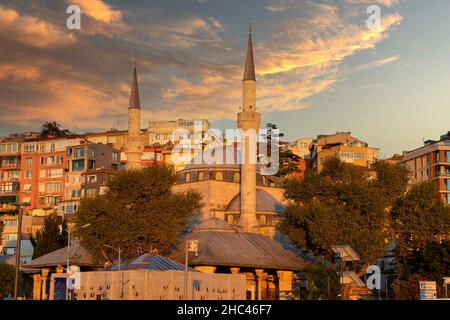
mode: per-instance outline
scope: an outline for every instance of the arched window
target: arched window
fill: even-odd
[[[260,218],[260,225],[263,226],[267,224],[267,219],[265,215],[261,215]]]
[[[188,174],[186,174],[186,180],[185,178],[186,183],[190,182],[191,180],[191,176],[188,172]]]
[[[239,183],[240,181],[240,174],[238,173],[234,173],[233,180],[235,183]]]
[[[227,223],[231,225],[234,224],[234,216],[232,215],[228,215],[227,218]]]
[[[223,173],[221,172],[217,172],[216,175],[216,180],[221,181],[223,181]]]
[[[205,180],[204,179],[204,172],[200,172],[199,175],[199,181]]]

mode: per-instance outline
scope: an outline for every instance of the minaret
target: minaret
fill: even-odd
[[[135,61],[133,68],[133,76],[132,80],[128,112],[128,134],[125,139],[124,147],[127,160],[126,169],[137,169],[141,168],[141,159],[144,148],[143,136],[141,132],[141,108],[139,94],[136,65]]]
[[[256,82],[252,42],[252,30],[249,28],[247,51],[243,79],[243,100],[242,111],[237,114],[237,123],[243,137],[242,143],[244,147],[242,156],[243,162],[241,166],[240,203],[241,212],[238,225],[246,231],[252,231],[259,226],[256,216],[256,161],[257,157],[256,138],[260,125],[261,118],[260,114],[256,111]]]

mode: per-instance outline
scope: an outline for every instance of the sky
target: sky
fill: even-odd
[[[249,22],[252,24],[257,81],[257,108],[262,113],[263,123],[276,123],[287,140],[346,131],[380,149],[383,157],[422,146],[423,140],[438,138],[449,130],[450,108],[450,0],[239,0],[168,0],[164,1],[72,0],[0,0],[0,136],[13,132],[37,130],[43,122],[56,120],[64,127],[76,132],[107,130],[111,128],[125,129],[133,60],[137,62],[142,108],[142,126],[146,127],[148,121],[184,118],[207,118],[216,129],[233,128],[242,97],[241,85]],[[66,28],[66,8],[73,3],[79,5],[82,11],[80,31]],[[376,4],[381,8],[381,27],[369,29],[367,7]]]

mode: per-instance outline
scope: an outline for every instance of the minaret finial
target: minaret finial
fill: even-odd
[[[131,87],[130,97],[129,104],[129,108],[140,108],[140,101],[138,84],[137,75],[136,61],[134,59],[133,66],[133,75]]]
[[[255,71],[252,42],[252,25],[250,22],[249,28],[248,41],[246,58],[244,72],[243,80],[251,80],[255,81],[256,80]]]

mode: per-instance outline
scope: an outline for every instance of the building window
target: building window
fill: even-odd
[[[88,170],[94,170],[95,168],[95,160],[89,160],[88,163]]]
[[[446,162],[450,162],[450,151],[446,151],[445,154],[446,158]]]
[[[88,155],[90,158],[94,158],[95,156],[95,149],[91,147],[89,147],[88,150]]]
[[[221,172],[217,172],[215,178],[216,176],[216,180],[219,181],[223,181],[223,173]]]
[[[117,152],[113,152],[112,155],[112,161],[114,162],[118,162],[119,160],[119,153]]]
[[[191,181],[191,176],[188,172],[188,174],[186,174],[185,182],[188,183]]]
[[[261,215],[260,218],[260,224],[261,226],[265,226],[267,223],[267,219],[265,215]]]
[[[229,224],[231,225],[234,224],[234,217],[233,215],[228,215],[227,218],[228,225]]]
[[[88,183],[95,183],[97,180],[97,176],[95,175],[88,175],[87,178]]]
[[[436,162],[440,162],[440,153],[441,152],[437,151],[435,153]]]
[[[32,158],[31,157],[27,157],[25,160],[25,164],[28,165],[32,165]]]
[[[18,220],[17,219],[11,220],[7,219],[9,220],[6,220],[4,221],[5,227],[17,227],[18,223]]]
[[[25,179],[32,179],[32,171],[28,170],[26,170],[25,173]]]
[[[199,181],[205,180],[204,179],[204,172],[200,172],[199,175]]]
[[[72,171],[84,171],[85,167],[84,164],[84,160],[73,160],[72,163]]]
[[[74,148],[74,156],[75,158],[79,158],[84,157],[84,147],[80,147],[82,148]]]
[[[235,183],[239,183],[240,181],[240,174],[238,173],[234,173],[233,180]]]

